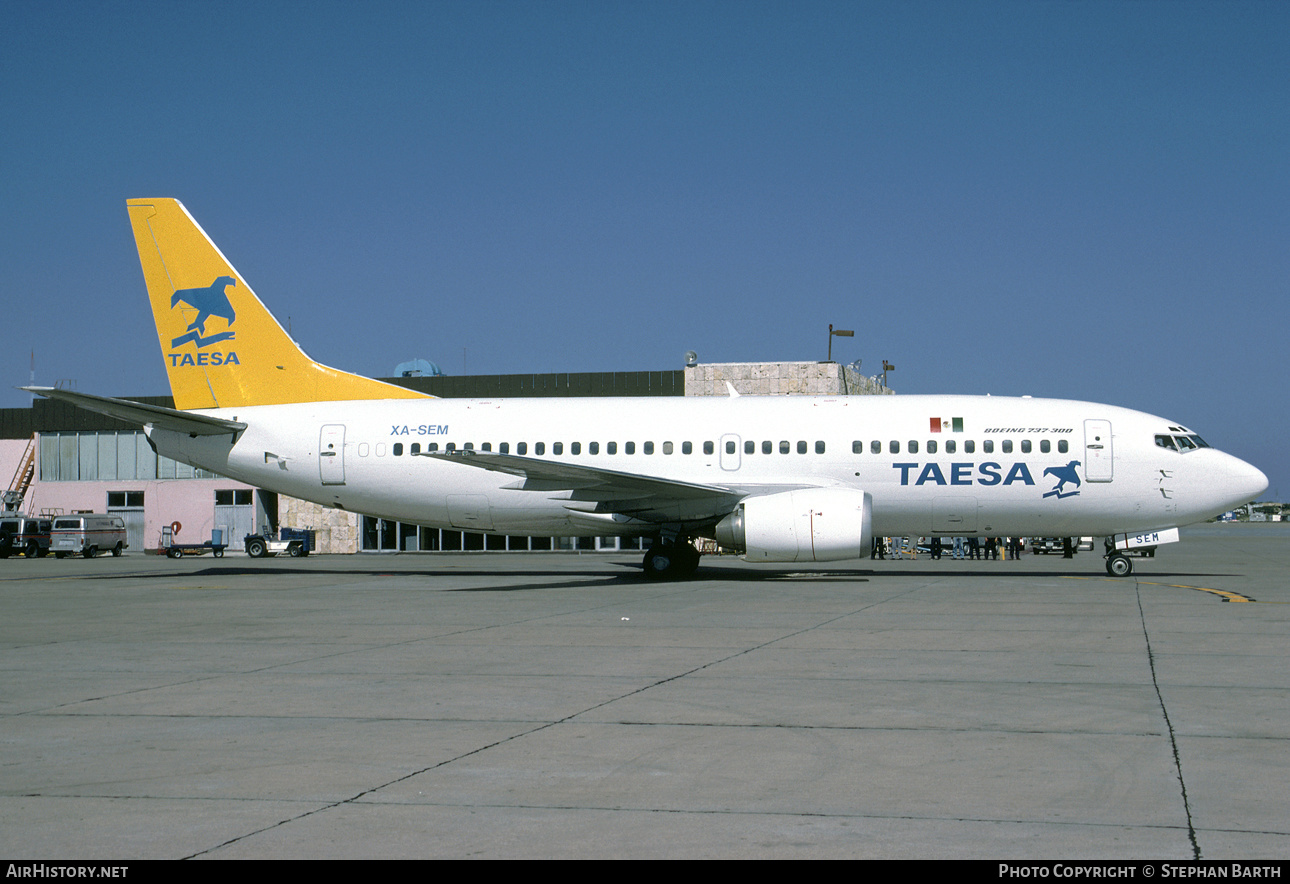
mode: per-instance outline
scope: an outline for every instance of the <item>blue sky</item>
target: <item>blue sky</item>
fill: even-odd
[[[79,390],[107,395],[161,394],[167,385],[124,206],[127,197],[178,197],[313,358],[378,377],[419,356],[454,374],[674,369],[691,348],[706,362],[824,359],[829,322],[857,333],[835,341],[834,357],[876,373],[884,358],[898,366],[889,381],[899,392],[1025,394],[1106,401],[1167,416],[1264,469],[1278,498],[1290,497],[1285,351],[1290,277],[1290,4],[1282,2],[485,2],[69,3],[8,0],[0,54],[0,241],[4,259],[0,406],[23,406],[33,349],[38,384],[71,377]]]

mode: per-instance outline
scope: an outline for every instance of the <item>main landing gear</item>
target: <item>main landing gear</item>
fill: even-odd
[[[700,554],[690,542],[678,539],[672,542],[660,541],[646,551],[643,562],[643,567],[647,578],[653,580],[675,580],[686,579],[694,574],[699,564]]]

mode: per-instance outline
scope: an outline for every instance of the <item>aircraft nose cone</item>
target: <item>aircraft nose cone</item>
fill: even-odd
[[[1267,490],[1269,483],[1267,476],[1260,470],[1252,465],[1234,458],[1232,473],[1233,489],[1239,492],[1242,502],[1255,500]]]

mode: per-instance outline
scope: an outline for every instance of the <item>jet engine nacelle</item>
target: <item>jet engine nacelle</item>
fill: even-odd
[[[746,499],[716,526],[716,539],[721,546],[743,551],[745,560],[753,562],[818,562],[862,558],[871,552],[872,498],[869,493],[850,488],[831,487],[796,490]]]

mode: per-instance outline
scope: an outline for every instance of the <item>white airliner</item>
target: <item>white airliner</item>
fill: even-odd
[[[127,204],[176,406],[175,410],[51,388],[24,388],[141,425],[157,453],[272,491],[359,513],[434,527],[513,535],[637,535],[656,538],[643,563],[651,578],[688,577],[700,561],[691,539],[708,537],[756,562],[819,562],[865,558],[874,535],[1106,536],[1107,570],[1120,577],[1133,571],[1126,549],[1178,540],[1178,529],[1256,498],[1269,484],[1261,470],[1213,448],[1175,421],[1109,405],[1048,399],[953,396],[752,397],[692,398],[446,400],[322,366],[300,350],[180,203],[171,199],[137,199]]]

